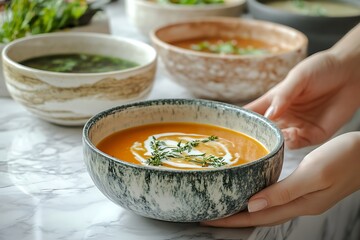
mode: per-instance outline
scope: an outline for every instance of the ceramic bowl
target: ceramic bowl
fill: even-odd
[[[269,6],[266,3],[272,0],[247,0],[250,13],[253,17],[257,19],[270,21],[290,26],[304,33],[309,38],[309,54],[312,54],[316,52],[330,48],[335,43],[339,40],[353,27],[360,22],[360,15],[337,17],[304,15],[280,10]],[[357,0],[329,0],[327,1],[342,2],[357,6],[360,10],[360,2]]]
[[[246,208],[249,197],[267,186],[276,182],[281,171],[283,159],[283,138],[280,130],[272,123],[265,118],[257,114],[236,106],[218,102],[203,100],[166,99],[168,100],[155,100],[136,103],[109,109],[94,116],[84,125],[83,136],[84,160],[90,175],[95,184],[102,193],[116,204],[139,215],[160,220],[178,222],[194,222],[220,218],[234,214]],[[209,124],[225,127],[244,133],[260,141],[271,152],[260,159],[243,165],[225,168],[202,170],[178,170],[145,166],[132,164],[112,157],[98,150],[96,146],[100,141],[111,134],[124,129],[141,125],[162,122],[193,122]]]
[[[157,53],[151,46],[134,40],[116,37],[104,34],[86,33],[52,33],[33,36],[13,41],[4,48],[2,56],[5,81],[11,97],[37,116],[50,122],[63,125],[82,125],[93,115],[108,108],[139,100],[145,99],[152,88],[156,67]],[[18,63],[24,60],[35,57],[54,54],[65,54],[69,53],[84,53],[118,57],[138,63],[138,67],[123,70],[99,73],[61,73],[39,70],[25,66]]]
[[[60,32],[86,32],[99,33],[110,34],[110,22],[108,17],[106,13],[102,12],[97,12],[90,23],[87,25],[69,28],[68,29],[60,30]],[[5,84],[5,80],[3,75],[2,60],[0,56],[0,97],[10,97],[10,94],[7,89]],[[5,43],[0,43],[0,54],[6,45]]]
[[[151,33],[151,39],[172,79],[181,85],[185,87],[197,97],[232,102],[242,102],[257,98],[283,79],[292,68],[306,56],[307,46],[307,39],[305,35],[294,29],[282,25],[261,21],[232,18],[205,18],[168,25],[158,28]],[[172,45],[175,42],[204,37],[221,37],[232,38],[236,37],[260,40],[273,46],[284,48],[284,51],[275,54],[253,55],[224,55],[188,50]]]
[[[188,20],[201,17],[212,16],[222,16],[237,17],[241,15],[244,10],[246,0],[225,0],[225,4],[194,5],[196,6],[169,4],[161,4],[147,0],[126,0],[126,11],[129,18],[134,25],[138,28],[140,32],[147,36],[150,32],[152,30],[160,26],[184,20]]]

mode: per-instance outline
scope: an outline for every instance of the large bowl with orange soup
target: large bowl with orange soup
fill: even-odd
[[[247,19],[220,17],[213,17],[186,21],[163,26],[151,32],[151,39],[162,61],[170,75],[170,79],[183,86],[196,97],[229,102],[245,102],[257,98],[284,79],[290,70],[306,56],[308,39],[304,34],[292,28],[282,25],[269,22]]]
[[[144,217],[173,222],[194,222],[222,218],[236,213],[245,209],[249,198],[262,189],[277,181],[282,168],[284,149],[284,141],[281,132],[273,123],[262,116],[237,106],[213,101],[190,99],[164,99],[140,102],[117,107],[101,112],[90,119],[84,126],[83,137],[84,159],[90,176],[100,191],[113,202],[124,208]]]

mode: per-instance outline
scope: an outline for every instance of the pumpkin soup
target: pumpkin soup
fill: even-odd
[[[239,165],[256,160],[268,154],[268,150],[260,143],[256,140],[239,132],[229,129],[211,125],[192,123],[158,123],[126,129],[113,134],[102,140],[97,147],[102,151],[114,157],[134,164],[159,166],[177,169],[197,169],[233,166]]]
[[[270,53],[276,53],[282,50],[277,46],[271,46],[271,45],[259,40],[242,38],[230,38],[210,37],[206,37],[202,38],[180,41],[171,43],[172,45],[183,48],[196,51],[219,54],[245,55],[260,55]]]

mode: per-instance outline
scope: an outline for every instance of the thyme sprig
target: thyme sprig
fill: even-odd
[[[213,155],[207,155],[206,153],[198,154],[189,154],[193,148],[198,147],[202,143],[212,142],[218,140],[218,136],[211,136],[207,138],[200,140],[196,140],[185,142],[179,141],[176,147],[171,146],[167,146],[165,142],[157,139],[153,136],[151,141],[150,146],[152,150],[152,156],[147,159],[147,164],[154,166],[161,166],[164,161],[171,159],[180,159],[198,164],[199,164],[203,167],[211,166],[216,167],[220,167],[226,164],[224,157],[217,157]]]

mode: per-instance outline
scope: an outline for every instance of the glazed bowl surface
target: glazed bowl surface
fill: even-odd
[[[218,16],[239,17],[244,11],[246,0],[225,0],[224,4],[189,5],[167,4],[161,4],[146,0],[126,0],[126,11],[129,18],[135,27],[142,33],[147,36],[154,29],[161,26],[180,21],[193,19],[201,17]]]
[[[90,33],[51,33],[27,37],[9,43],[4,49],[2,54],[5,83],[12,98],[21,104],[28,110],[37,116],[47,121],[57,124],[75,126],[82,125],[93,115],[108,108],[131,102],[145,99],[153,87],[157,56],[156,51],[150,46],[144,43],[130,39],[122,38],[104,34]],[[73,54],[75,53],[83,53],[116,57],[136,62],[138,66],[127,69],[96,73],[63,73],[36,69],[19,63],[25,60],[41,56],[61,54]]]
[[[151,34],[152,41],[172,80],[185,87],[197,97],[228,102],[244,102],[257,98],[281,81],[296,64],[306,57],[307,47],[307,39],[305,35],[294,29],[286,26],[268,22],[254,20],[234,18],[217,17],[199,19],[167,25],[154,30]],[[185,49],[174,45],[174,43],[188,40],[215,37],[231,39],[238,38],[261,41],[275,48],[282,48],[281,52],[259,55],[224,55]]]
[[[94,16],[90,24],[76,27],[69,28],[61,30],[59,31],[62,32],[89,32],[94,33],[111,34],[110,30],[110,22],[107,14],[103,12],[97,12]],[[3,74],[2,64],[2,60],[0,56],[0,98],[3,97],[10,97],[10,95],[5,84],[5,80]],[[6,43],[0,43],[0,54],[6,45]]]
[[[232,105],[213,101],[189,99],[161,99],[135,103],[117,107],[101,112],[90,119],[85,125],[83,131],[83,138],[84,160],[88,171],[94,183],[105,196],[118,205],[139,215],[160,220],[176,222],[195,222],[220,218],[234,214],[246,208],[248,199],[254,194],[267,186],[276,182],[280,174],[282,168],[284,149],[284,141],[280,130],[271,122],[262,116],[239,107]],[[239,131],[257,140],[265,146],[269,151],[267,155],[255,161],[242,165],[236,166],[195,170],[180,170],[133,164],[113,157],[101,151],[97,147],[98,143],[106,137],[118,131],[137,126],[165,122],[191,122],[215,125]]]
[[[309,44],[308,53],[312,54],[329,48],[342,38],[350,29],[360,22],[360,14],[349,16],[322,16],[306,15],[288,11],[277,9],[266,4],[273,0],[247,0],[250,14],[256,19],[274,22],[292,27],[304,33],[309,38]],[[325,0],[328,2],[344,3],[352,5],[360,10],[360,2],[357,0]]]

